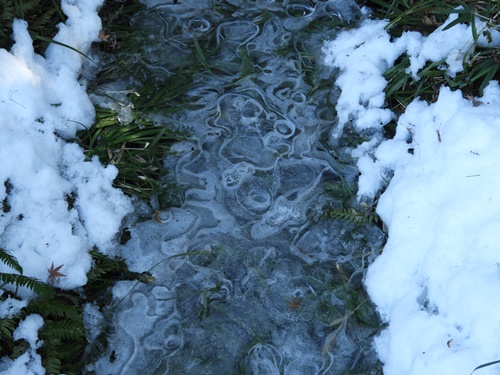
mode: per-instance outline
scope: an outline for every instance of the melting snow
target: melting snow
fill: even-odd
[[[96,244],[104,253],[109,247],[124,215],[131,211],[131,204],[123,194],[111,185],[118,171],[113,167],[103,167],[96,158],[87,163],[82,149],[75,144],[65,142],[75,136],[76,131],[93,125],[94,109],[86,93],[86,89],[78,80],[84,56],[54,43],[48,47],[45,58],[35,54],[25,21],[15,20],[13,26],[13,36],[15,43],[10,52],[0,48],[0,113],[0,196],[3,206],[0,215],[0,247],[8,251],[17,258],[26,275],[47,281],[52,261],[56,266],[64,265],[60,271],[67,276],[60,279],[59,287],[69,289],[84,285],[91,265],[89,250]],[[85,53],[96,38],[102,25],[96,11],[102,0],[71,1],[62,0],[62,8],[68,17],[66,24],[59,25],[59,32],[54,39]],[[4,358],[0,363],[1,374],[41,374],[45,372],[36,349],[37,332],[43,323],[41,316],[31,315],[24,320],[14,334],[14,339],[27,339],[31,348],[14,362]],[[10,316],[23,306],[8,299],[0,304],[1,317]],[[14,272],[11,268],[0,262],[0,272]],[[77,197],[72,208],[68,202],[68,196]],[[22,293],[26,298],[29,294],[25,289]]]
[[[436,102],[431,104],[416,99],[399,119],[395,138],[379,143],[381,128],[393,116],[379,99],[386,84],[381,74],[394,64],[395,59],[406,51],[411,58],[411,66],[408,71],[415,75],[427,61],[437,61],[445,58],[450,76],[460,70],[463,54],[471,48],[471,28],[461,24],[442,32],[442,26],[426,38],[412,31],[393,41],[383,28],[388,22],[367,20],[359,28],[344,32],[335,40],[324,44],[325,63],[340,69],[340,78],[336,82],[343,92],[337,105],[341,127],[351,120],[360,131],[370,126],[376,137],[354,151],[352,155],[360,157],[358,164],[361,172],[359,197],[374,197],[383,185],[383,177],[393,173],[393,178],[379,200],[377,211],[388,228],[388,241],[382,253],[370,267],[365,282],[370,295],[388,326],[376,340],[376,347],[384,366],[384,374],[468,374],[478,365],[500,359],[500,322],[498,315],[500,296],[500,246],[496,237],[500,223],[498,189],[500,179],[495,161],[500,159],[500,152],[496,146],[500,141],[500,88],[497,82],[491,82],[481,98],[466,99],[461,91],[442,87]],[[498,367],[481,368],[481,374],[497,373]],[[491,47],[500,41],[497,32],[492,32],[495,37]]]

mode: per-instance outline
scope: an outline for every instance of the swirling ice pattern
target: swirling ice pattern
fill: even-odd
[[[183,191],[183,207],[162,212],[158,222],[137,223],[132,230],[132,239],[123,249],[129,258],[135,256],[150,264],[156,283],[137,286],[116,309],[114,320],[115,330],[108,352],[96,366],[102,373],[139,374],[338,374],[349,368],[348,362],[370,348],[370,341],[365,337],[356,344],[324,353],[325,339],[333,330],[320,314],[321,309],[335,310],[337,301],[329,283],[336,263],[360,269],[364,253],[375,252],[382,243],[382,235],[376,227],[365,228],[362,238],[353,236],[352,228],[343,224],[309,220],[319,214],[324,203],[322,184],[346,172],[318,143],[334,122],[324,114],[326,104],[312,98],[328,97],[330,88],[321,90],[306,83],[298,32],[315,20],[327,17],[348,22],[357,14],[351,1],[320,1],[227,0],[214,2],[232,11],[227,21],[205,0],[184,1],[174,5],[161,5],[135,17],[134,24],[155,29],[160,42],[151,47],[148,61],[159,73],[170,74],[187,53],[184,47],[193,36],[200,38],[214,32],[216,51],[214,62],[221,67],[218,76],[201,74],[189,95],[198,108],[171,115],[171,122],[186,124],[193,135],[190,147],[178,147],[183,153],[169,158],[175,162],[174,174]],[[244,56],[251,59],[253,73],[246,77],[238,75]],[[282,48],[290,51],[280,55]]]

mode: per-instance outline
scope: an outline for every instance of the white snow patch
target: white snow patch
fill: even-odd
[[[75,144],[66,142],[79,130],[90,127],[94,120],[94,108],[86,93],[86,88],[78,79],[85,57],[69,48],[54,44],[48,47],[45,58],[35,54],[26,21],[15,20],[13,24],[13,36],[15,43],[10,52],[0,48],[0,112],[0,199],[3,203],[0,215],[0,247],[10,252],[23,268],[23,274],[47,282],[52,263],[66,275],[58,280],[58,287],[69,289],[85,285],[91,261],[88,251],[95,245],[104,253],[111,244],[124,216],[132,210],[129,199],[111,185],[117,173],[116,167],[103,167],[96,158],[86,162],[83,150]],[[96,12],[103,0],[62,0],[62,9],[68,17],[67,22],[59,25],[59,31],[54,39],[85,53],[97,38],[102,23]],[[0,374],[46,374],[36,350],[42,343],[38,338],[38,331],[43,325],[43,317],[33,314],[25,318],[14,332],[14,340],[25,339],[31,347],[14,361],[4,356],[0,361]],[[32,294],[22,288],[19,293],[23,300],[8,298],[0,304],[0,319],[12,317],[28,304],[26,298]],[[10,267],[0,262],[0,272],[14,272]],[[74,198],[74,205],[68,202]]]
[[[43,319],[40,315],[36,314],[31,314],[24,319],[19,325],[13,333],[13,339],[16,341],[21,339],[25,339],[29,344],[31,349],[36,349],[40,347],[42,343],[38,341],[38,330],[42,327],[44,323]]]
[[[44,342],[38,340],[38,332],[44,323],[43,318],[37,314],[31,314],[24,319],[13,333],[13,338],[15,341],[23,339],[29,343],[30,347],[26,352],[13,361],[7,358],[3,358],[0,361],[0,375],[42,375],[46,372],[41,363],[41,356],[36,351]]]
[[[15,315],[20,312],[21,309],[27,306],[27,301],[25,300],[20,300],[9,297],[8,296],[5,300],[0,302],[0,319],[11,318]]]
[[[51,43],[46,53],[46,58],[35,54],[25,21],[16,20],[13,25],[13,36],[15,43],[10,52],[0,49],[0,110],[2,114],[0,121],[0,199],[8,203],[8,209],[0,215],[0,246],[13,254],[22,266],[25,274],[46,281],[49,275],[47,270],[54,261],[55,266],[63,265],[60,271],[67,276],[60,278],[58,286],[69,289],[84,285],[91,263],[88,251],[95,245],[105,252],[119,228],[122,218],[132,209],[129,200],[118,190],[111,187],[118,170],[113,166],[103,167],[97,160],[85,161],[83,150],[75,144],[65,142],[79,130],[92,125],[95,113],[84,87],[78,80],[78,75],[86,58],[73,50]],[[85,53],[96,38],[102,25],[96,11],[102,0],[71,1],[64,0],[61,5],[68,18],[67,23],[59,25],[59,32],[54,39]],[[0,264],[0,272],[13,272],[6,265]],[[77,198],[72,208],[67,201],[70,196]]]
[[[442,87],[436,102],[431,104],[417,100],[411,103],[398,121],[395,138],[382,142],[370,140],[352,152],[362,173],[359,183],[359,197],[375,197],[383,185],[383,179],[393,173],[392,179],[379,200],[377,211],[388,228],[388,240],[383,252],[369,268],[365,282],[368,292],[388,326],[376,339],[376,348],[384,365],[384,375],[469,374],[479,365],[500,359],[500,246],[496,236],[500,223],[498,188],[500,181],[496,163],[500,158],[500,88],[497,82],[491,82],[481,98],[465,99],[461,91]],[[349,120],[356,130],[377,129],[392,116],[378,98],[387,83],[381,75],[403,53],[408,53],[411,62],[408,72],[414,75],[429,61],[447,60],[443,67],[452,76],[462,69],[462,58],[470,50],[472,41],[471,28],[465,25],[457,25],[444,32],[442,26],[426,38],[414,33],[405,33],[401,38],[391,41],[383,28],[386,22],[367,20],[359,28],[342,33],[338,39],[324,44],[325,62],[340,69],[339,85],[342,92],[337,108],[339,115],[339,127],[333,137],[339,136]],[[497,30],[490,30],[494,40],[490,43],[483,38],[478,41],[495,47],[500,41]],[[498,365],[481,369],[481,375],[498,373]]]

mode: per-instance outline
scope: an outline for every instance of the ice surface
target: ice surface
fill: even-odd
[[[166,4],[155,9],[162,20],[168,20],[168,33],[161,36],[171,44],[191,43],[189,29],[199,38],[211,38],[220,48],[209,63],[217,65],[218,75],[198,75],[195,89],[189,92],[199,107],[168,116],[167,122],[186,125],[194,135],[190,141],[176,147],[183,152],[166,160],[182,190],[182,206],[154,213],[155,219],[130,225],[131,239],[119,250],[133,271],[149,271],[156,280],[150,284],[119,283],[114,289],[115,300],[120,302],[115,311],[110,346],[94,367],[98,372],[124,374],[147,368],[150,373],[195,374],[232,374],[247,370],[254,374],[311,374],[342,373],[351,368],[367,368],[376,361],[369,343],[372,329],[357,328],[354,319],[347,318],[338,330],[328,325],[339,310],[344,318],[347,285],[359,285],[367,259],[381,247],[384,236],[376,226],[366,226],[362,236],[355,227],[319,220],[325,200],[323,185],[329,181],[340,182],[339,173],[351,182],[356,172],[339,164],[321,142],[324,132],[332,127],[333,120],[319,117],[320,107],[311,96],[314,89],[304,78],[302,55],[318,55],[321,46],[302,54],[295,50],[304,48],[296,35],[286,28],[300,28],[319,17],[345,12],[345,17],[351,19],[358,15],[353,2],[342,2],[350,9],[337,9],[332,1],[314,4],[312,13],[302,16],[280,2],[249,1],[238,2],[231,19],[223,18],[211,8],[199,13],[191,3]],[[241,79],[240,71],[246,54],[257,64],[249,76]],[[157,24],[153,17],[154,11],[133,17],[138,25]],[[171,63],[166,56],[160,68],[165,72],[175,68],[176,57]],[[283,56],[275,52],[292,44],[296,46]],[[328,95],[328,88],[315,91],[319,98]],[[339,268],[348,275],[345,279],[337,272]],[[357,268],[360,274],[348,280]],[[262,19],[262,9],[266,9],[266,19]],[[340,346],[331,337],[338,337]]]
[[[101,333],[103,328],[104,322],[104,318],[103,314],[99,310],[99,305],[95,304],[88,303],[83,306],[83,318],[84,326],[87,332],[88,341],[95,343],[97,338]]]

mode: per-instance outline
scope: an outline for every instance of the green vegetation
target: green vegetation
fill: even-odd
[[[1,248],[0,249],[0,261],[18,273],[0,273],[0,280],[2,283],[0,289],[3,289],[6,285],[11,284],[15,286],[14,295],[17,295],[18,288],[23,287],[29,289],[46,298],[52,297],[52,289],[44,283],[33,278],[23,275],[23,269],[20,265],[15,257],[7,251]]]
[[[118,280],[134,280],[148,282],[147,276],[128,271],[125,262],[121,259],[107,257],[94,248],[90,252],[94,264],[87,275],[88,281],[84,288],[70,291],[58,289],[57,284],[60,266],[48,269],[47,282],[23,275],[23,270],[16,258],[6,250],[0,248],[0,261],[13,271],[0,273],[0,303],[9,299],[20,300],[18,293],[21,288],[28,289],[37,294],[18,313],[0,320],[0,358],[7,356],[14,361],[30,347],[25,340],[13,340],[13,333],[22,321],[31,314],[38,314],[43,318],[44,324],[38,335],[43,344],[37,351],[48,374],[81,374],[87,360],[99,355],[99,348],[106,347],[107,341],[105,330],[97,339],[94,346],[88,346],[87,334],[83,320],[84,304],[96,304],[102,311],[109,306],[112,298],[111,289]],[[167,174],[162,162],[171,144],[187,137],[155,118],[156,109],[165,111],[175,97],[181,95],[186,86],[175,86],[177,76],[160,91],[152,89],[151,77],[146,76],[142,85],[136,85],[131,96],[130,119],[124,122],[118,110],[96,107],[96,122],[91,128],[80,131],[75,140],[85,149],[89,159],[96,155],[104,165],[113,164],[120,170],[114,184],[127,194],[147,199],[156,194],[167,195],[173,187],[161,179]],[[5,0],[0,5],[0,47],[8,49],[12,46],[11,31],[13,18],[20,18],[28,21],[28,29],[34,42],[35,52],[42,55],[57,31],[56,25],[66,19],[61,10],[59,0]],[[128,19],[143,6],[137,1],[129,1],[125,4],[108,0],[101,10],[105,25],[113,25],[115,32],[130,39],[133,32]],[[114,56],[117,41],[103,33],[103,41],[100,46],[104,53]],[[5,214],[11,210],[8,198],[12,185],[8,180],[3,182],[7,193],[2,203],[2,210]],[[70,208],[77,197],[68,195],[67,202]],[[106,70],[99,75],[100,80],[110,70]]]
[[[379,216],[375,213],[376,202],[369,205],[363,202],[358,203],[356,199],[356,193],[350,188],[345,180],[339,175],[341,181],[325,183],[324,189],[326,194],[329,198],[328,202],[323,209],[323,218],[341,220],[360,225],[369,224],[379,224]]]
[[[22,19],[28,22],[29,26],[28,29],[31,36],[34,41],[35,52],[42,55],[50,42],[57,32],[56,25],[66,20],[66,16],[62,12],[59,0],[3,0],[0,4],[0,48],[10,49],[13,43],[11,38],[12,28],[12,23],[15,18]]]
[[[133,110],[129,124],[124,124],[120,119],[120,114],[115,110],[96,107],[97,116],[95,124],[88,130],[80,131],[78,135],[78,143],[87,150],[86,152],[89,159],[97,155],[102,164],[107,165],[111,164],[118,168],[118,175],[114,185],[129,195],[134,195],[143,199],[147,199],[156,194],[164,193],[170,186],[161,179],[168,173],[162,164],[162,160],[168,153],[172,143],[185,137],[181,134],[173,130],[164,124],[155,124],[153,120]]]
[[[147,36],[131,27],[131,17],[146,7],[135,0],[129,0],[124,3],[107,0],[99,13],[103,21],[103,29],[99,36],[102,41],[96,48],[104,63],[88,90],[113,102],[111,108],[105,108],[95,104],[96,119],[92,128],[78,131],[76,140],[85,150],[89,159],[96,155],[104,165],[114,165],[119,170],[115,185],[128,195],[147,200],[156,195],[167,197],[173,195],[174,186],[166,181],[167,170],[163,166],[162,161],[170,151],[170,147],[173,143],[186,138],[187,134],[174,129],[170,124],[164,122],[158,114],[179,110],[182,96],[192,82],[190,72],[161,76],[147,69],[147,54],[143,49]],[[124,79],[129,80],[127,89],[122,92],[127,93],[126,100],[118,100],[110,93],[101,90],[100,85]],[[164,205],[173,205],[172,199],[167,199]]]
[[[446,85],[453,89],[460,89],[469,97],[481,96],[484,89],[491,80],[500,80],[500,61],[499,48],[481,45],[477,42],[482,37],[491,42],[491,30],[500,31],[500,3],[496,0],[481,1],[477,0],[448,1],[438,0],[426,0],[414,1],[410,0],[398,1],[371,0],[362,2],[373,10],[373,18],[388,19],[389,23],[386,28],[391,35],[398,37],[405,31],[418,31],[424,35],[428,35],[445,22],[451,14],[456,14],[457,18],[446,26],[444,30],[454,27],[459,23],[464,23],[471,26],[471,31],[470,41],[464,41],[464,47],[470,42],[470,47],[466,52],[462,61],[463,71],[458,73],[453,77],[447,75],[443,65],[444,61],[427,64],[418,74],[419,80],[415,80],[405,71],[409,66],[409,58],[406,54],[400,58],[393,67],[385,72],[385,77],[389,83],[386,89],[386,97],[390,108],[397,113],[401,113],[412,100],[419,97],[430,102],[436,101],[440,85]]]
[[[31,314],[37,314],[43,317],[44,324],[39,333],[39,339],[43,341],[43,345],[36,351],[42,356],[42,363],[48,374],[80,374],[84,364],[84,356],[87,345],[87,335],[83,321],[83,306],[87,303],[96,303],[101,309],[111,301],[111,287],[117,280],[134,279],[142,279],[143,275],[129,272],[122,259],[113,259],[101,254],[95,249],[90,253],[94,261],[94,265],[87,275],[88,282],[81,291],[70,291],[62,290],[53,285],[23,275],[23,270],[17,259],[7,251],[0,248],[0,261],[12,269],[13,273],[0,273],[1,291],[0,299],[1,303],[9,298],[18,299],[17,293],[20,288],[26,288],[36,293],[37,297],[29,301],[21,311],[11,317],[0,319],[0,357],[7,356],[14,360],[25,352],[29,347],[28,343],[23,340],[14,341],[13,333],[21,321]]]
[[[361,254],[361,247],[355,255],[359,263],[355,266],[349,261],[336,263],[334,270],[321,267],[316,268],[311,275],[306,278],[307,282],[314,290],[314,300],[319,296],[331,296],[326,299],[322,298],[315,303],[311,300],[303,302],[304,306],[313,305],[315,319],[330,327],[330,331],[323,341],[322,355],[328,352],[335,352],[342,341],[341,336],[347,332],[357,331],[357,340],[362,341],[379,333],[383,326],[373,304],[370,300],[362,282],[363,268],[359,268],[361,264],[367,264],[371,254]],[[359,374],[382,374],[380,361],[360,355],[355,363],[351,364],[352,368],[356,368]],[[346,372],[347,375],[355,372]]]

